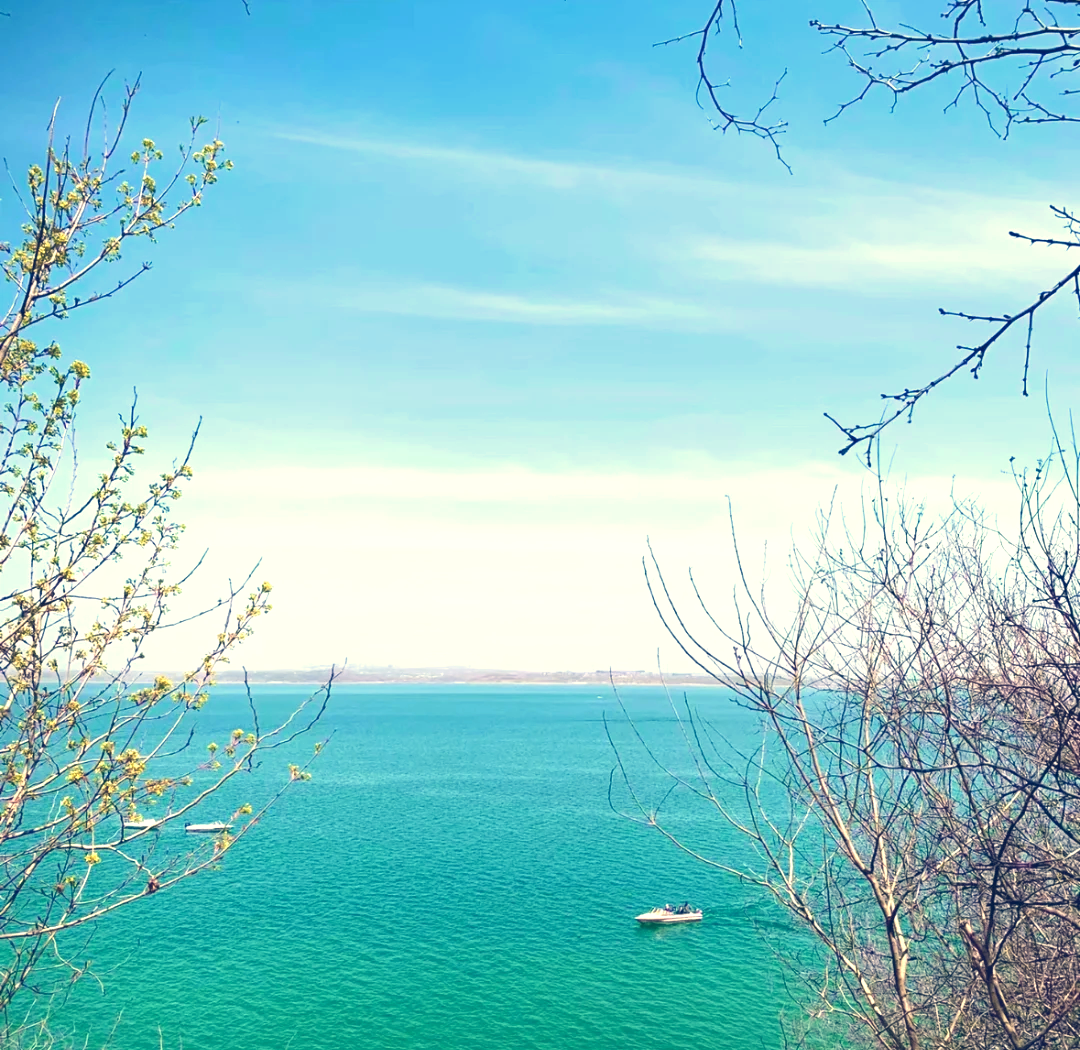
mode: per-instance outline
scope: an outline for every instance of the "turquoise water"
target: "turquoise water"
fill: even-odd
[[[323,729],[334,733],[309,782],[295,787],[216,872],[202,874],[175,890],[149,897],[103,924],[79,957],[92,958],[106,990],[83,978],[54,1013],[54,1026],[102,1044],[115,1026],[112,1047],[144,1050],[169,1047],[334,1050],[347,1048],[600,1050],[776,1047],[783,986],[755,923],[783,928],[781,919],[753,889],[696,863],[652,832],[617,817],[608,806],[608,776],[613,763],[600,714],[619,715],[612,698],[593,687],[365,687],[337,689]],[[677,727],[660,692],[636,688],[624,694],[644,733],[673,761],[680,762]],[[738,859],[746,847],[715,820],[676,797],[666,803],[678,827],[715,855]],[[662,929],[639,929],[632,916],[651,906],[688,898],[706,910],[702,924]],[[718,690],[695,690],[690,699],[735,739],[748,739],[754,727]],[[241,693],[222,687],[204,713],[199,736],[222,736],[241,722]],[[226,815],[237,801],[257,796],[285,764],[282,755],[244,779],[205,819]],[[614,730],[646,795],[661,796],[662,782],[620,723]],[[260,689],[265,721],[302,695],[292,686]],[[159,847],[184,846],[182,830],[165,829]]]

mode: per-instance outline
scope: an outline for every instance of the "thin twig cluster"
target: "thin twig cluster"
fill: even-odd
[[[717,617],[694,586],[697,616],[674,599],[654,558],[644,566],[656,609],[683,652],[755,716],[760,727],[749,748],[729,739],[719,722],[673,700],[687,759],[666,758],[638,732],[638,746],[668,781],[657,804],[643,794],[625,746],[619,748],[612,792],[621,784],[633,804],[627,814],[703,861],[761,887],[806,934],[806,949],[787,950],[799,1006],[844,1045],[870,1044],[889,1050],[1029,1050],[1080,1045],[1080,455],[1061,442],[1032,475],[1017,474],[1018,514],[1015,530],[1003,531],[971,503],[959,502],[939,519],[881,487],[854,522],[831,510],[822,515],[818,542],[792,559],[797,602],[791,615],[773,614],[768,594],[740,571],[742,583],[730,616]],[[698,800],[752,846],[755,859],[741,865],[665,816],[673,792]]]

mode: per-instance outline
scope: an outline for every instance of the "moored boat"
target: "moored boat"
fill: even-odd
[[[640,924],[667,924],[702,921],[703,915],[702,910],[692,908],[688,901],[674,907],[668,904],[661,908],[656,908],[635,917]]]
[[[185,823],[185,831],[197,833],[219,833],[231,829],[232,823],[220,822],[196,823]]]
[[[122,822],[124,830],[129,831],[142,831],[154,829],[164,822],[162,820],[146,819],[131,820],[125,819]]]

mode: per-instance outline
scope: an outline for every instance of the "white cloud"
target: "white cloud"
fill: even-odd
[[[508,177],[532,182],[554,189],[621,186],[625,188],[691,190],[711,193],[730,192],[733,185],[701,173],[675,170],[650,169],[628,164],[600,164],[570,161],[558,161],[491,150],[434,145],[428,143],[384,140],[341,134],[331,134],[305,130],[278,130],[272,134],[279,139],[383,158],[420,162],[441,167],[453,167],[487,179]]]
[[[1056,225],[1045,207],[1044,189],[1032,183],[1008,195],[979,193],[941,179],[931,184],[868,176],[836,169],[828,158],[803,157],[795,181],[717,179],[710,171],[618,161],[556,160],[499,150],[301,129],[275,131],[278,138],[417,168],[443,193],[454,179],[474,224],[464,235],[466,248],[476,245],[482,260],[492,244],[515,258],[561,261],[564,290],[483,286],[459,287],[454,278],[362,285],[346,292],[339,301],[363,312],[439,319],[541,325],[632,326],[662,330],[787,332],[794,324],[805,329],[807,303],[792,312],[774,293],[792,287],[842,293],[851,304],[863,293],[937,295],[938,290],[997,290],[1009,282],[1024,295],[1036,293],[1065,266],[1061,253],[1031,248],[1007,236],[1010,229],[1053,234]],[[820,309],[835,315],[835,304],[822,302]],[[487,192],[492,181],[505,193]]]
[[[678,254],[715,265],[713,276],[754,280],[777,285],[842,288],[850,292],[899,281],[933,286],[983,284],[1001,279],[1041,281],[1056,275],[1065,264],[1062,252],[1033,248],[1008,235],[1014,229],[1037,234],[1054,233],[1055,227],[1044,205],[1028,199],[988,196],[855,179],[843,181],[834,194],[815,195],[815,207],[801,208],[786,224],[783,238],[772,236],[754,240],[705,236],[679,247]]]
[[[354,284],[335,300],[341,305],[360,312],[441,319],[538,325],[637,326],[666,329],[671,327],[711,330],[733,327],[735,321],[735,311],[703,306],[693,302],[644,295],[607,300],[601,299],[543,298],[432,284],[373,282],[367,285]]]
[[[931,278],[965,281],[985,279],[987,272],[1009,272],[996,252],[991,255],[970,245],[905,244],[846,241],[832,245],[804,246],[763,242],[751,243],[711,240],[701,242],[696,249],[697,257],[708,262],[721,264],[718,275],[813,287],[859,287],[896,278],[922,281]]]

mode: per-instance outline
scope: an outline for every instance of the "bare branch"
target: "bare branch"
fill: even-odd
[[[610,726],[606,730],[617,756],[609,803],[617,813],[619,783],[635,802],[635,820],[710,867],[757,887],[813,938],[822,952],[789,965],[805,991],[794,997],[812,1022],[829,1025],[811,1045],[871,1045],[887,1050],[1065,1047],[1080,1042],[1080,714],[1080,450],[1055,430],[1053,451],[1031,476],[1017,473],[1018,530],[1005,534],[974,503],[959,503],[937,520],[878,482],[877,492],[851,526],[828,512],[814,545],[792,553],[793,613],[779,621],[740,567],[742,606],[718,619],[696,595],[705,618],[701,630],[675,602],[654,558],[647,567],[654,603],[671,638],[757,719],[755,731],[716,730],[688,705],[681,741],[697,777],[684,774],[639,730],[621,697],[615,696],[631,731],[631,747],[619,746]],[[644,787],[660,773],[664,805],[679,797],[706,809],[752,845],[751,860],[711,855],[661,816]]]
[[[778,160],[790,172],[790,167],[784,159],[781,150],[781,136],[787,131],[787,122],[782,120],[771,122],[766,118],[766,113],[777,99],[780,85],[786,76],[786,70],[775,80],[771,95],[752,112],[741,115],[723,101],[721,93],[728,85],[714,80],[708,69],[707,54],[711,38],[721,36],[726,20],[730,25],[738,47],[742,48],[742,39],[735,0],[716,0],[702,28],[660,42],[653,46],[676,44],[691,39],[699,39],[696,61],[698,78],[697,104],[702,105],[702,94],[707,99],[709,108],[715,115],[712,121],[714,129],[725,133],[731,130],[767,141],[772,147]]]

